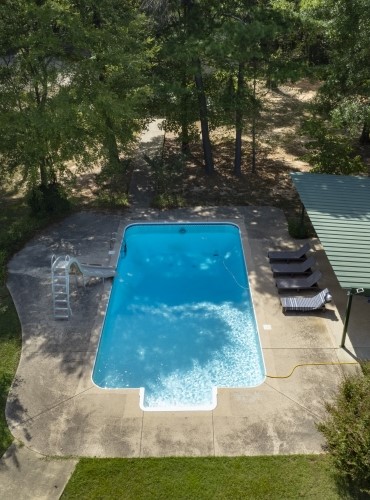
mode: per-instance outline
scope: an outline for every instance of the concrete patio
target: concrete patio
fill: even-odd
[[[213,412],[144,412],[139,409],[139,390],[106,390],[97,388],[90,380],[111,283],[92,280],[86,288],[72,286],[71,305],[74,314],[69,321],[54,321],[52,311],[50,275],[50,258],[52,254],[82,256],[86,261],[110,265],[117,255],[109,255],[111,234],[116,231],[121,235],[125,225],[134,221],[236,221],[243,229],[243,243],[248,265],[250,283],[268,377],[288,375],[295,365],[302,363],[352,362],[370,357],[370,338],[367,334],[370,315],[370,306],[364,297],[355,297],[345,350],[339,348],[346,297],[345,291],[341,290],[318,242],[312,241],[323,277],[320,287],[329,287],[334,299],[327,312],[283,315],[267,256],[268,249],[296,245],[288,235],[285,217],[280,210],[270,207],[220,207],[185,209],[162,212],[147,208],[135,208],[130,212],[115,215],[89,212],[77,213],[45,231],[31,241],[10,261],[8,284],[22,324],[23,340],[22,356],[7,404],[6,413],[11,432],[30,449],[46,455],[60,456],[135,457],[168,456],[222,456],[310,453],[321,453],[323,440],[314,425],[325,416],[324,402],[331,399],[345,373],[358,369],[356,365],[324,365],[299,367],[289,378],[269,378],[259,387],[248,389],[222,389],[218,391],[218,405]]]

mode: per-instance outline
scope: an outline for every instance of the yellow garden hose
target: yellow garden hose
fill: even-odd
[[[356,362],[318,362],[316,363],[304,363],[295,365],[289,374],[284,376],[276,376],[266,375],[267,378],[284,379],[289,378],[298,367],[308,366],[312,366],[333,365],[351,365],[360,364]]]

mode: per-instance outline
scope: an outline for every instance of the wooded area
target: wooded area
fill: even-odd
[[[302,132],[305,136],[308,160],[316,172],[347,174],[365,173],[368,169],[358,146],[370,144],[370,48],[368,42],[370,23],[370,3],[366,0],[226,0],[130,0],[82,1],[76,0],[5,0],[0,7],[0,175],[23,188],[33,212],[63,211],[68,205],[67,192],[73,178],[99,163],[102,183],[128,169],[130,150],[142,128],[155,117],[164,118],[163,127],[180,145],[173,168],[192,159],[198,160],[197,151],[200,130],[204,173],[211,176],[215,171],[214,132],[223,129],[234,132],[233,151],[227,150],[236,179],[246,172],[259,175],[258,155],[259,139],[263,135],[261,115],[266,112],[266,95],[278,89],[281,84],[307,78],[320,83],[316,99],[302,118]]]

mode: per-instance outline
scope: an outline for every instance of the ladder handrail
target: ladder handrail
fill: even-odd
[[[70,272],[71,266],[75,265],[85,280],[85,277],[96,277],[104,279],[110,277],[114,277],[116,273],[116,268],[112,266],[107,266],[95,264],[89,264],[83,263],[75,257],[68,255],[57,257],[54,253],[51,257],[52,296],[54,313],[54,317],[69,319],[72,312],[70,305]],[[65,303],[65,307],[57,307],[57,303]],[[64,316],[61,314],[57,315],[56,310],[65,312]],[[62,274],[55,274],[56,270],[62,271]],[[56,291],[56,286],[60,290]]]
[[[58,264],[64,259],[61,257],[57,257],[54,253],[51,258],[51,266],[52,288],[52,294],[54,318],[68,319],[72,313],[70,306],[69,285],[69,266],[65,265],[59,269]],[[58,269],[62,270],[64,274],[57,274],[54,272]]]

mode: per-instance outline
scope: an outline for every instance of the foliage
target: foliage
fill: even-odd
[[[1,170],[3,175],[14,176],[17,172],[31,187],[40,183],[45,186],[50,182],[55,181],[58,170],[62,168],[66,160],[85,154],[81,142],[81,126],[75,102],[68,88],[67,82],[72,78],[72,68],[66,48],[72,46],[79,47],[77,37],[79,26],[76,18],[68,8],[66,1],[58,5],[50,0],[43,2],[11,1],[7,0],[0,5],[0,52],[1,56],[0,79],[0,150],[2,154]]]
[[[6,275],[6,268],[7,256],[7,252],[4,250],[0,250],[0,284],[3,283],[5,283]]]
[[[370,83],[369,72],[370,46],[368,42],[368,35],[370,28],[370,3],[366,0],[330,0],[319,2],[319,8],[327,19],[324,23],[329,62],[323,76],[324,83],[320,90],[321,105],[334,114],[337,123],[342,119],[342,125],[353,134],[357,128],[357,137],[364,126],[367,131],[367,137],[363,137],[364,141],[370,142],[369,132],[370,128]]]
[[[89,141],[86,145],[90,148],[94,147],[97,157],[103,158],[105,163],[120,170],[120,156],[134,142],[136,133],[141,130],[147,121],[147,100],[151,94],[150,84],[152,61],[157,49],[150,35],[150,27],[145,17],[138,9],[136,1],[124,2],[117,0],[107,0],[103,2],[92,1],[75,3],[81,19],[86,51],[90,57],[81,57],[71,86],[79,102],[79,109],[83,116]]]
[[[152,207],[164,210],[165,209],[180,208],[185,205],[185,200],[181,195],[175,194],[165,193],[167,194],[163,194],[155,195],[152,201]]]
[[[112,207],[129,207],[129,183],[133,167],[132,160],[131,158],[126,158],[117,164],[110,162],[104,165],[100,173],[94,177],[99,188],[98,193],[98,205]]]
[[[326,125],[321,121],[316,119],[306,120],[302,128],[303,132],[308,136],[309,140],[306,146],[309,151],[304,157],[313,167],[311,172],[319,173],[334,174],[353,175],[362,173],[366,171],[366,167],[359,156],[355,154],[348,138],[342,136],[338,130],[333,129]]]
[[[143,4],[152,17],[157,38],[160,43],[160,50],[158,54],[155,77],[155,92],[152,104],[154,109],[160,110],[158,115],[164,117],[164,127],[166,131],[172,131],[178,133],[183,153],[189,153],[189,142],[196,137],[195,121],[200,120],[205,167],[208,174],[213,173],[214,166],[209,131],[209,100],[206,95],[213,71],[209,67],[205,70],[204,46],[208,43],[211,16],[206,1],[202,0],[195,2],[189,0],[181,2],[154,2],[147,0]]]
[[[318,428],[325,435],[328,450],[339,473],[347,480],[359,486],[360,490],[370,493],[370,363],[362,364],[363,376],[357,375],[347,376],[339,390],[334,403],[326,405],[328,415],[325,421],[319,424]]]
[[[70,210],[71,206],[68,200],[65,192],[61,185],[57,183],[51,183],[45,186],[41,185],[31,188],[27,197],[27,202],[31,210],[32,215],[38,216],[39,215],[44,216],[51,213],[60,215],[66,213]]]
[[[174,458],[108,459],[81,459],[62,496],[62,500],[77,499],[96,499],[107,498],[111,500],[120,499],[202,499],[273,499],[320,498],[331,499],[346,498],[345,493],[339,494],[326,456],[309,455],[303,456],[240,457]]]
[[[104,208],[113,209],[119,209],[128,208],[130,204],[129,203],[129,197],[127,193],[123,194],[125,193],[119,194],[107,191],[99,191],[98,196],[96,202],[96,206]]]
[[[310,237],[310,232],[309,228],[305,222],[304,221],[302,222],[300,218],[292,218],[288,219],[288,229],[290,236],[296,239],[305,239],[309,237]]]
[[[165,155],[163,150],[161,153],[151,158],[146,155],[145,154],[144,159],[148,164],[153,176],[155,194],[153,202],[153,206],[160,208],[173,208],[183,206],[184,202],[181,193],[177,192],[182,183],[184,168],[184,164],[185,158],[172,153]]]
[[[340,127],[345,130],[351,138],[357,137],[365,122],[370,124],[370,105],[366,105],[363,100],[358,97],[354,96],[349,98],[344,97],[338,105],[331,111],[331,118],[334,125],[339,128]]]
[[[104,2],[67,0],[56,2],[52,0],[35,1],[19,0],[6,0],[0,4],[0,149],[1,156],[0,173],[12,178],[16,176],[31,189],[43,186],[42,196],[38,191],[32,197],[36,205],[38,199],[49,198],[50,185],[61,184],[76,171],[71,166],[77,167],[77,172],[87,168],[98,159],[118,163],[120,153],[131,142],[145,120],[145,103],[147,95],[151,53],[151,41],[146,32],[147,25],[143,14],[139,12],[136,2],[122,2],[118,0],[108,0]],[[60,205],[61,199],[54,191],[53,197]]]
[[[236,130],[235,153],[235,175],[241,175],[242,131],[245,119],[252,121],[254,146],[256,122],[262,104],[256,93],[256,80],[261,79],[276,83],[292,76],[294,56],[285,40],[294,33],[288,21],[289,13],[282,15],[278,8],[271,7],[274,2],[266,0],[247,2],[241,0],[182,2],[181,6],[175,2],[143,2],[157,21],[158,36],[161,42],[156,71],[156,87],[154,105],[165,116],[164,129],[180,134],[183,152],[189,150],[189,142],[195,138],[195,122],[200,119],[201,124],[203,148],[207,173],[213,173],[212,153],[208,131],[221,125],[234,126]]]
[[[5,283],[6,275],[6,265],[9,258],[25,244],[36,232],[36,231],[57,220],[59,215],[54,212],[46,214],[40,214],[36,217],[30,215],[28,207],[18,201],[15,203],[8,203],[4,200],[0,200],[0,287]]]

